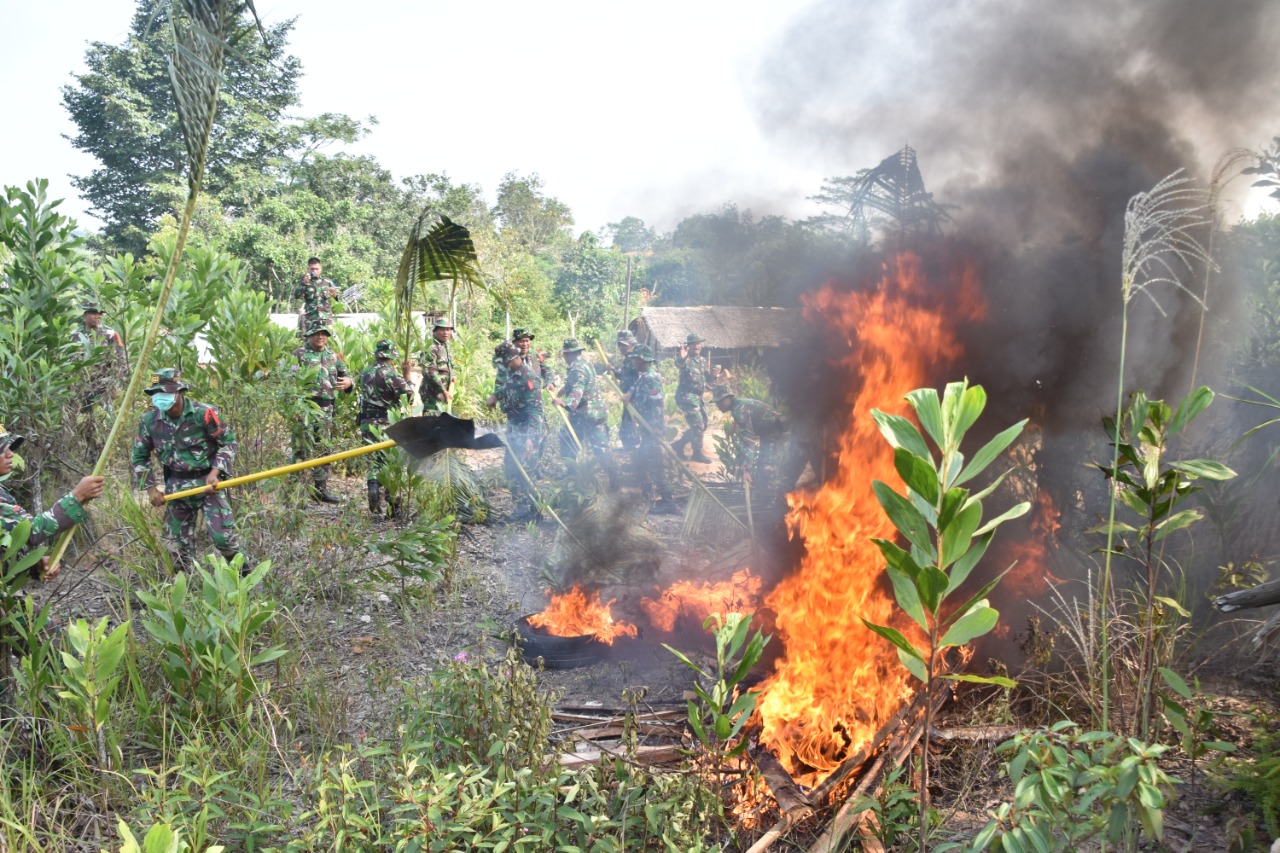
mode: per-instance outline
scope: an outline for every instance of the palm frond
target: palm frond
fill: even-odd
[[[408,337],[411,324],[410,319],[422,286],[433,281],[451,281],[450,305],[460,284],[465,284],[470,289],[486,290],[487,286],[481,273],[474,244],[467,228],[428,208],[417,219],[404,249],[396,278],[397,328],[401,333],[407,351],[410,345]]]

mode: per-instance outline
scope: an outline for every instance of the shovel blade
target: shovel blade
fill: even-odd
[[[417,459],[424,459],[444,449],[491,449],[505,446],[500,437],[492,433],[477,435],[474,421],[455,417],[447,413],[404,418],[384,429],[385,434],[410,455]]]

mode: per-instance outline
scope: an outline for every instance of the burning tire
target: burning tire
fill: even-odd
[[[516,620],[522,654],[526,662],[535,667],[541,658],[542,665],[549,669],[567,669],[596,664],[604,659],[608,646],[589,635],[562,637],[551,635],[543,629],[530,626],[527,615]]]

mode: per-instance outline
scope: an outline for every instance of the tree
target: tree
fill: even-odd
[[[575,223],[569,207],[560,200],[543,195],[543,182],[537,174],[522,179],[514,171],[505,175],[499,187],[493,214],[501,230],[504,239],[514,242],[531,254],[538,254],[564,245],[569,239],[568,229]]]
[[[583,327],[592,328],[596,337],[614,327],[619,317],[625,281],[626,260],[616,251],[600,248],[595,234],[589,231],[583,233],[567,253],[553,290],[556,303],[564,313],[573,312],[580,330],[579,337],[592,336],[582,331]]]
[[[171,207],[172,188],[183,183],[181,173],[186,154],[170,87],[167,59],[173,48],[170,4],[140,0],[128,36],[121,46],[94,41],[86,53],[87,72],[77,77],[77,84],[63,87],[63,102],[80,132],[69,139],[75,147],[94,155],[102,165],[90,174],[72,180],[105,222],[105,237],[118,248],[140,255],[159,217]],[[286,111],[299,103],[297,83],[302,70],[300,60],[286,54],[287,38],[295,23],[292,19],[266,30],[266,39],[241,37],[255,28],[252,19],[242,7],[239,14],[240,25],[227,58],[211,140],[212,153],[204,182],[210,194],[244,198],[242,183],[278,174],[282,158],[301,140],[297,130],[286,122]]]
[[[651,251],[658,239],[653,229],[646,226],[643,220],[633,216],[624,217],[620,222],[609,223],[606,230],[611,238],[613,247],[624,253]]]

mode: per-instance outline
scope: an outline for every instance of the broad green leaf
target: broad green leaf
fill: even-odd
[[[942,597],[945,593],[948,583],[948,578],[945,572],[932,565],[927,565],[922,567],[914,582],[919,594],[920,600],[926,610],[936,614]]]
[[[1137,528],[1129,524],[1118,521],[1110,524],[1104,521],[1103,523],[1087,529],[1083,532],[1090,535],[1107,533],[1109,527],[1115,534],[1135,534],[1139,532]]]
[[[955,480],[954,485],[961,485],[986,469],[1021,433],[1029,419],[1024,419],[995,436],[975,454]]]
[[[1176,612],[1184,618],[1191,618],[1191,613],[1179,602],[1172,598],[1164,596],[1156,596],[1155,600]]]
[[[942,530],[941,553],[938,564],[940,568],[946,568],[965,552],[981,521],[982,513],[981,503],[970,503],[954,516],[955,517],[949,525]]]
[[[872,542],[877,545],[888,566],[895,568],[912,579],[919,573],[920,567],[912,555],[890,540],[873,538]]]
[[[937,515],[936,524],[939,529],[944,529],[949,526],[956,513],[964,506],[968,498],[968,491],[962,488],[952,488],[947,490],[943,496],[941,509]]]
[[[916,456],[923,458],[931,458],[927,444],[914,425],[907,419],[901,416],[887,413],[879,410],[872,410],[872,416],[878,426],[881,433],[889,444],[895,448],[902,448]]]
[[[927,553],[932,553],[932,546],[929,536],[930,532],[927,523],[910,501],[881,481],[873,481],[873,490],[882,508],[893,524],[908,541]]]
[[[928,631],[928,626],[924,611],[915,581],[900,570],[890,564],[886,569],[894,589],[895,597],[898,604],[923,630]]]
[[[1214,392],[1206,386],[1201,386],[1193,391],[1179,403],[1178,408],[1169,424],[1168,431],[1171,435],[1181,432],[1191,421],[1214,401]]]
[[[1158,667],[1158,672],[1166,683],[1176,692],[1185,699],[1189,700],[1193,699],[1193,693],[1183,678],[1170,668],[1164,667]]]
[[[1207,459],[1197,459],[1171,462],[1169,467],[1191,478],[1219,481],[1231,479],[1237,476],[1237,472],[1230,468],[1216,461]]]
[[[1016,505],[1000,515],[992,519],[985,524],[974,533],[976,537],[995,530],[999,525],[1005,522],[1025,515],[1030,509],[1030,502],[1023,502]]]
[[[1015,563],[985,584],[960,607],[956,610],[942,623],[944,630],[948,628],[964,614],[969,612],[978,602],[986,598],[989,594],[1012,569],[1016,562]]]
[[[897,652],[900,661],[907,670],[922,683],[928,683],[928,678],[927,667],[922,659],[899,648]]]
[[[949,426],[952,443],[957,448],[961,441],[983,412],[987,401],[986,393],[982,386],[966,387],[967,383],[952,383],[960,392]],[[949,385],[947,391],[949,396],[953,386]]]
[[[862,618],[863,624],[869,629],[893,643],[896,647],[914,657],[923,661],[923,656],[900,632],[890,627],[877,625]]]
[[[1202,511],[1197,508],[1181,511],[1160,522],[1156,527],[1156,531],[1153,536],[1153,541],[1159,541],[1175,531],[1188,527],[1203,517]]]
[[[940,447],[944,447],[944,438],[943,423],[940,404],[936,390],[932,388],[922,388],[910,392],[906,395],[927,435],[933,439],[934,443]]]
[[[936,504],[938,496],[937,474],[931,461],[916,456],[906,449],[898,448],[894,452],[894,460],[895,468],[905,484],[930,505]]]
[[[989,633],[998,622],[999,614],[995,609],[990,607],[984,599],[977,603],[951,625],[941,641],[941,647],[954,646],[963,646],[975,638]]]
[[[994,531],[990,531],[980,536],[975,536],[972,540],[969,550],[957,558],[949,573],[949,580],[948,593],[959,587],[966,580],[973,568],[984,555],[994,536]]]
[[[1011,689],[1017,687],[1017,682],[1006,677],[996,676],[980,676],[972,674],[949,674],[941,676],[945,679],[970,683],[993,685]]]

